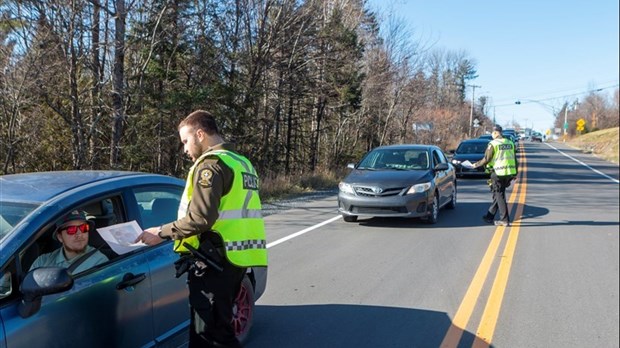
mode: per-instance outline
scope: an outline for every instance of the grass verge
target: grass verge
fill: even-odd
[[[611,128],[597,131],[574,137],[567,142],[570,145],[581,150],[586,153],[591,153],[603,159],[616,164],[619,163],[619,127]]]

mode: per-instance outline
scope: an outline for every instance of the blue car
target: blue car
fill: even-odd
[[[133,172],[111,171],[68,171],[5,175],[0,178],[0,348],[35,347],[173,347],[186,345],[189,321],[188,293],[184,275],[176,279],[174,265],[179,256],[173,252],[171,240],[152,247],[145,246],[118,255],[99,234],[96,229],[135,220],[142,229],[176,220],[178,204],[184,188],[184,181],[168,176]],[[31,264],[40,255],[54,250],[61,245],[53,236],[56,221],[73,210],[85,211],[94,228],[88,232],[90,245],[106,255],[109,261],[77,274],[62,268],[55,267],[30,269]],[[259,267],[248,270],[235,304],[233,320],[238,337],[245,341],[251,327],[255,302],[266,289],[267,268]]]

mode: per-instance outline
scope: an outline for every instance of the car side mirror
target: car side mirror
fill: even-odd
[[[456,151],[456,149],[452,149],[448,151],[449,153],[454,154]]]
[[[435,171],[444,171],[449,169],[449,167],[447,163],[438,163],[434,168]]]
[[[66,268],[56,267],[46,267],[35,269],[27,273],[20,286],[20,291],[23,297],[18,307],[18,312],[22,318],[26,318],[34,314],[40,309],[42,296],[62,292],[70,289],[73,285],[73,279]]]

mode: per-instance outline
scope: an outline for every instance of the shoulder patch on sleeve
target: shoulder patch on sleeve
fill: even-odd
[[[210,168],[205,168],[200,170],[199,175],[198,184],[203,187],[211,187],[213,183],[213,172]]]

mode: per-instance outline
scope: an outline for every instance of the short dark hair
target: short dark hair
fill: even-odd
[[[493,131],[496,131],[501,133],[503,132],[503,128],[499,125],[496,124],[493,128]]]
[[[178,127],[179,131],[183,126],[188,126],[194,129],[200,129],[210,135],[219,134],[219,132],[214,116],[210,112],[203,110],[196,110],[188,115],[186,118],[179,123]]]

